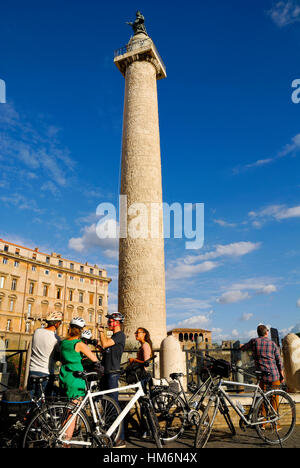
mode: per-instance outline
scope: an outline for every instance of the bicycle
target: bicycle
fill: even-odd
[[[192,389],[192,393],[189,397],[184,389],[180,379],[184,375],[181,373],[171,373],[170,378],[178,383],[179,387],[179,391],[175,392],[167,386],[155,386],[151,391],[153,406],[157,415],[160,427],[161,435],[161,439],[165,442],[173,441],[182,435],[185,429],[192,426],[197,426],[200,421],[200,412],[203,412],[204,407],[203,403],[213,382],[213,378],[209,375],[203,377],[203,383],[197,387]]]
[[[34,416],[26,429],[23,440],[22,447],[49,447],[53,448],[66,446],[75,447],[92,448],[96,447],[109,448],[113,446],[113,435],[138,399],[145,415],[157,447],[162,447],[159,435],[157,421],[150,400],[145,394],[140,381],[136,384],[122,387],[122,390],[129,390],[133,389],[137,390],[135,394],[108,428],[104,427],[95,402],[113,392],[119,391],[121,388],[92,392],[89,383],[89,379],[94,379],[98,375],[94,372],[74,372],[74,376],[83,379],[86,385],[86,394],[81,401],[77,403],[71,402],[63,403],[59,402],[50,406],[45,410],[43,409]],[[67,429],[75,422],[75,428],[71,439],[67,441],[66,436]],[[90,417],[86,411],[90,408]]]
[[[296,411],[295,404],[291,397],[283,390],[275,389],[264,392],[258,384],[243,383],[223,380],[224,377],[228,378],[229,363],[225,367],[224,361],[215,359],[210,356],[206,355],[206,358],[209,362],[208,371],[212,376],[212,373],[219,373],[218,382],[210,388],[207,405],[200,420],[197,430],[194,444],[196,448],[204,448],[211,434],[217,413],[220,408],[227,408],[227,420],[230,426],[234,428],[229,412],[228,403],[240,418],[239,426],[243,431],[247,428],[255,428],[258,435],[262,440],[271,445],[279,444],[282,448],[282,443],[291,435],[294,429],[296,418]],[[237,386],[249,388],[253,391],[252,402],[248,414],[240,403],[233,400],[223,388],[224,385],[229,386]],[[260,381],[265,373],[259,371],[255,371],[251,374],[238,366],[232,365],[230,369],[254,376]]]
[[[39,377],[41,376],[31,376],[33,387],[35,390],[32,396],[28,390],[28,400],[24,401],[9,401],[1,400],[1,421],[0,432],[1,448],[15,448],[19,447],[22,434],[25,429],[26,425],[34,413],[42,407],[46,407],[49,402],[53,403],[53,397],[46,397],[44,390],[44,383],[49,381],[49,376]],[[14,392],[19,392],[15,389],[10,389]],[[8,392],[10,390],[7,386]]]

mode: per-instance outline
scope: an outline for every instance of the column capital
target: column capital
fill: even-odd
[[[136,61],[146,61],[151,62],[154,66],[156,70],[156,74],[157,80],[162,79],[166,77],[166,69],[164,64],[153,42],[150,38],[143,34],[140,34],[133,37],[126,46],[122,48],[115,51],[114,56],[114,62],[124,77],[125,77],[126,69],[130,64]]]

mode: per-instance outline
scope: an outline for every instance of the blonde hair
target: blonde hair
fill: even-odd
[[[81,328],[74,326],[70,325],[68,332],[68,334],[67,338],[71,338],[76,337],[80,338],[81,336],[81,332],[82,332]]]

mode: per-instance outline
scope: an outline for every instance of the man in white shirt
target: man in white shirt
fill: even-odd
[[[33,336],[30,362],[29,369],[28,390],[31,390],[33,394],[39,394],[39,388],[35,389],[32,381],[32,377],[44,377],[49,376],[49,381],[43,382],[43,388],[46,394],[48,395],[52,393],[54,378],[54,371],[55,363],[59,358],[59,348],[60,338],[56,333],[62,321],[62,312],[52,312],[46,317],[47,327],[45,328],[40,328],[35,331]]]

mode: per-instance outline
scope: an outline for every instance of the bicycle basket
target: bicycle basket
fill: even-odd
[[[208,367],[211,373],[214,375],[226,378],[230,377],[231,370],[231,366],[230,362],[227,361],[222,359],[218,359],[209,364]]]
[[[31,398],[30,392],[28,391],[17,389],[9,389],[4,392],[3,397],[1,401],[1,419],[9,420],[10,419],[21,419],[25,417],[32,403]]]

